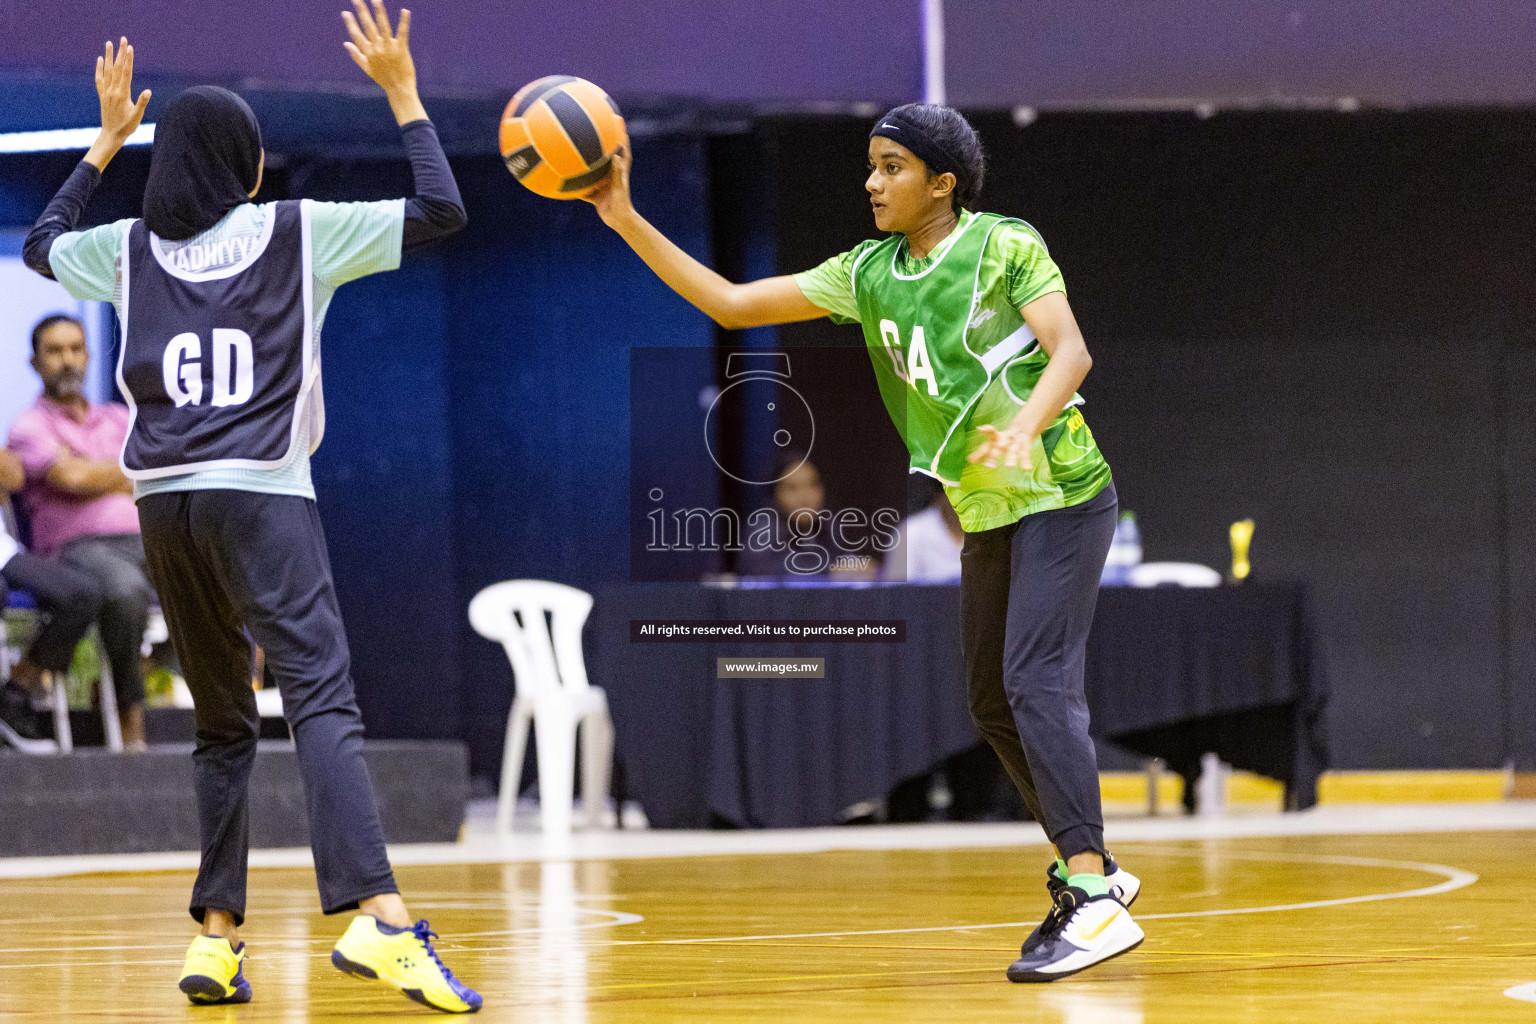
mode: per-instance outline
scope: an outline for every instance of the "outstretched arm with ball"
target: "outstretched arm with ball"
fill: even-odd
[[[593,204],[601,217],[667,285],[725,329],[736,329],[804,321],[825,317],[829,312],[811,303],[791,276],[779,276],[742,284],[733,283],[689,255],[636,212],[631,200],[629,182],[632,155],[627,144],[614,155],[611,171],[605,181],[584,198]]]

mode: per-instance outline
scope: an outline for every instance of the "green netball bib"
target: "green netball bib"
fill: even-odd
[[[966,530],[974,532],[1005,525],[1034,512],[1071,506],[1091,499],[1110,482],[1110,470],[1076,406],[1083,402],[1076,394],[1035,445],[1032,471],[1000,467],[988,470],[966,458],[985,444],[979,425],[1005,428],[1032,392],[1049,359],[1008,297],[1006,260],[988,240],[1006,218],[993,214],[965,214],[951,235],[921,261],[908,257],[904,236],[893,236],[860,251],[850,276],[867,345],[885,405],[909,449],[911,469],[941,481]]]

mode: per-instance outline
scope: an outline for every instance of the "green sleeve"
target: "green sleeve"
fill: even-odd
[[[404,217],[404,199],[369,202],[312,202],[310,207],[313,272],[316,278],[333,288],[364,276],[398,269],[401,261]]]
[[[1011,305],[1018,309],[1051,292],[1066,292],[1060,270],[1050,256],[1043,239],[1033,227],[1022,222],[1002,224],[994,235],[993,241],[1004,264],[1006,285]]]
[[[859,323],[859,313],[851,275],[858,258],[867,248],[878,243],[866,241],[853,249],[833,257],[809,270],[793,275],[795,281],[807,299],[814,305],[828,311],[830,319],[837,324]]]
[[[118,261],[121,255],[124,235],[133,222],[131,218],[83,231],[67,232],[54,239],[49,250],[48,261],[55,278],[73,297],[80,300],[113,301],[118,283]]]

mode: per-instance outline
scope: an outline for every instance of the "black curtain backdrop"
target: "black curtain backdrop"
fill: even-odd
[[[1505,501],[1505,529],[1508,557],[1505,567],[1506,592],[1509,596],[1504,610],[1508,631],[1505,686],[1510,713],[1507,725],[1514,763],[1520,770],[1529,771],[1536,766],[1536,348],[1527,344],[1507,350],[1503,378],[1507,405],[1506,422],[1505,468],[1508,489]]]
[[[1536,765],[1536,284],[1536,113],[1439,111],[1190,115],[1048,115],[1022,129],[1003,113],[975,117],[990,162],[980,208],[1022,217],[1040,229],[1059,265],[1097,364],[1084,388],[1086,416],[1114,468],[1122,505],[1139,513],[1146,557],[1228,566],[1227,525],[1249,515],[1258,521],[1253,553],[1256,574],[1310,582],[1335,683],[1332,763],[1339,768]],[[874,233],[862,185],[868,124],[863,118],[785,118],[760,124],[756,144],[776,169],[778,270],[802,270]],[[785,344],[857,343],[857,329],[821,321],[780,329]]]

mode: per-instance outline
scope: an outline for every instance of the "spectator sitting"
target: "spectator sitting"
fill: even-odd
[[[799,567],[811,571],[797,571],[789,565],[794,546],[804,547],[804,542],[795,545],[795,540],[809,536],[812,529],[819,531],[820,521],[811,522],[824,509],[825,493],[818,469],[799,452],[784,453],[775,461],[772,491],[773,531],[755,530],[749,525],[743,538],[745,548],[737,554],[736,565],[738,574],[749,576],[778,577],[821,576],[829,570],[826,565],[817,565],[817,559],[809,557],[799,559]]]
[[[768,576],[790,579],[819,577],[834,574],[844,580],[858,577],[863,573],[837,561],[847,554],[838,544],[835,531],[829,527],[830,518],[825,512],[825,491],[818,468],[801,452],[789,451],[780,455],[775,464],[775,482],[772,493],[775,522],[772,537],[765,528],[754,528],[751,516],[745,531],[744,548],[737,556],[737,573],[747,576]]]
[[[908,517],[900,526],[898,546],[886,563],[885,579],[922,584],[959,583],[961,573],[961,551],[964,535],[959,518],[947,497],[940,491],[928,507]]]
[[[23,488],[25,472],[17,455],[0,448],[0,607],[4,607],[7,589],[26,590],[36,602],[42,621],[21,661],[12,668],[9,681],[0,690],[0,737],[24,752],[30,748],[24,741],[38,740],[43,730],[31,705],[43,696],[46,672],[62,676],[71,663],[75,647],[97,615],[100,604],[99,589],[91,578],[72,568],[36,557],[21,548],[11,514],[9,494]]]
[[[154,592],[146,574],[144,553],[131,483],[119,469],[118,459],[128,428],[128,408],[116,403],[94,405],[83,395],[89,358],[82,322],[70,316],[52,315],[39,322],[32,332],[32,366],[43,382],[44,391],[35,404],[17,417],[10,430],[9,447],[19,456],[25,470],[24,502],[30,517],[35,549],[94,579],[100,590],[99,630],[115,683],[125,750],[144,750],[144,687],[140,651]]]

